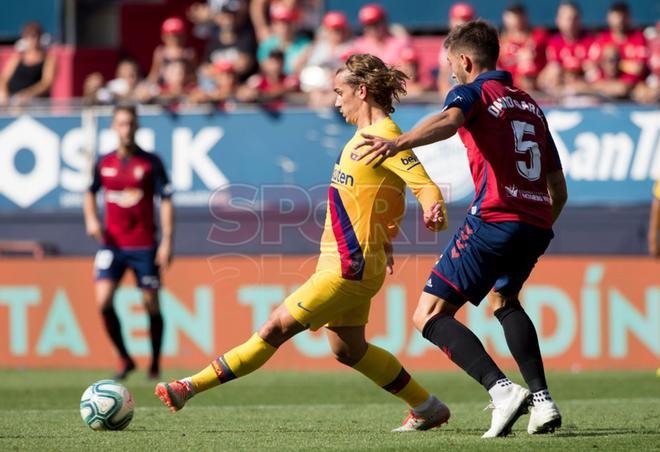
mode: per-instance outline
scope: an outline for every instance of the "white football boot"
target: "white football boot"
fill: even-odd
[[[516,384],[512,384],[508,390],[508,397],[497,403],[493,402],[486,408],[492,408],[493,410],[490,429],[482,435],[482,438],[490,438],[507,436],[510,432],[513,425],[521,415],[528,413],[528,409],[532,398],[532,395],[528,389]]]
[[[422,431],[441,426],[442,424],[447,423],[450,416],[450,411],[446,404],[443,403],[434,396],[432,396],[433,400],[432,406],[422,414],[416,414],[412,409],[401,426],[391,431],[394,432],[403,432]]]
[[[529,434],[537,434],[552,433],[556,429],[561,427],[562,420],[561,415],[557,406],[553,401],[543,401],[532,406],[530,418],[527,430]]]

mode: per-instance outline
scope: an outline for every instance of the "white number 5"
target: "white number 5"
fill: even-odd
[[[526,160],[516,160],[516,166],[519,174],[529,180],[534,181],[539,180],[541,173],[541,153],[537,142],[522,139],[525,134],[535,136],[535,130],[532,124],[521,121],[512,121],[516,151],[518,153],[524,154],[531,153],[531,157],[529,165]]]

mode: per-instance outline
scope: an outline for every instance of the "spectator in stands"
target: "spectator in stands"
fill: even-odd
[[[254,25],[257,38],[260,43],[266,40],[272,36],[273,31],[269,24],[269,18],[273,21],[270,11],[274,8],[280,7],[279,5],[298,12],[297,23],[301,32],[310,39],[315,35],[315,31],[320,27],[324,9],[324,0],[250,0],[250,17],[253,25]]]
[[[172,62],[182,60],[187,62],[187,67],[192,68],[196,67],[196,59],[194,49],[185,46],[185,24],[182,18],[176,17],[169,17],[161,24],[161,37],[163,44],[155,48],[153,53],[152,64],[147,79],[150,83],[155,84],[162,82],[168,65]]]
[[[573,79],[577,76],[582,81],[585,72],[589,49],[593,41],[593,37],[582,29],[579,6],[571,1],[563,1],[558,8],[556,18],[558,33],[550,37],[546,49],[547,64],[539,76],[539,86],[548,93],[556,93],[565,78]]]
[[[629,8],[625,2],[617,2],[612,4],[607,13],[607,21],[609,29],[597,36],[589,51],[589,58],[595,66],[604,59],[610,58],[613,53],[611,49],[615,49],[618,60],[618,80],[627,84],[630,90],[646,77],[646,68],[647,50],[646,41],[642,32],[632,28],[631,24]]]
[[[599,49],[599,57],[597,61],[591,62],[596,65],[589,72],[586,79],[588,90],[594,94],[614,99],[622,99],[628,97],[633,87],[630,82],[626,79],[626,75],[621,71],[621,56],[616,45],[607,45]]]
[[[189,97],[197,88],[189,68],[189,61],[184,59],[170,60],[166,67],[165,65],[162,81],[157,89],[152,89],[147,98],[144,99],[145,102],[156,103],[172,111],[178,111],[181,107],[192,103]]]
[[[284,98],[286,94],[293,92],[297,90],[297,78],[286,74],[284,70],[285,62],[285,55],[280,49],[274,49],[260,65],[260,72],[250,77],[246,83],[238,89],[237,97],[240,101],[247,102],[255,102],[261,104],[268,109],[278,109],[284,106]]]
[[[654,27],[647,28],[645,35],[647,39],[648,47],[648,67],[650,71],[650,75],[646,78],[645,83],[639,83],[635,88],[633,92],[633,98],[636,102],[648,104],[656,104],[660,103],[660,20],[658,20]]]
[[[386,12],[383,7],[375,3],[365,5],[360,9],[358,17],[360,22],[363,27],[363,35],[357,38],[351,50],[352,54],[371,54],[379,58],[389,65],[400,66],[402,62],[401,57],[401,52],[412,45],[406,31],[400,27],[394,27],[390,28]]]
[[[115,78],[105,83],[103,77],[100,73],[96,72],[87,77],[84,84],[84,95],[91,103],[113,104],[121,102],[126,102],[137,101],[139,98],[140,70],[136,61],[131,59],[123,59],[119,63],[116,69]]]
[[[299,11],[291,8],[281,3],[272,3],[270,12],[272,24],[271,25],[271,36],[259,44],[257,56],[260,65],[265,61],[270,58],[272,51],[277,49],[281,50],[284,56],[284,71],[287,75],[299,73],[302,68],[302,57],[306,48],[310,45],[310,40],[306,37],[297,32],[296,25],[299,15]]]
[[[210,66],[210,72],[208,75],[208,86],[204,89],[200,88],[191,93],[190,99],[192,103],[213,103],[218,110],[226,111],[232,108],[232,102],[235,98],[238,84],[238,77],[231,61],[218,60]]]
[[[249,0],[208,0],[204,3],[193,3],[187,11],[186,17],[194,24],[192,34],[196,37],[203,40],[209,39],[214,32],[216,27],[215,18],[217,14],[221,13],[223,9],[227,9],[227,5],[231,3],[239,3],[239,7],[236,15],[236,19],[238,23],[238,28],[248,27],[252,28],[248,14],[249,10],[248,5]],[[235,9],[233,5],[229,9]]]
[[[301,91],[309,94],[309,106],[313,108],[328,107],[333,106],[337,95],[333,91],[333,80],[336,69],[340,67],[350,51],[351,45],[351,34],[346,15],[342,12],[336,11],[330,11],[323,17],[322,26],[319,30],[312,45],[308,47],[302,58],[303,66],[300,76]]]
[[[419,68],[419,59],[417,54],[413,48],[405,48],[401,54],[401,59],[402,63],[399,69],[409,77],[405,84],[406,90],[406,97],[409,98],[419,96],[425,92],[432,90],[433,87],[428,84],[423,83],[420,77]]]
[[[448,91],[453,87],[452,72],[447,59],[447,51],[444,47],[444,39],[439,53],[438,66],[438,79],[437,81],[440,97],[443,101]],[[475,10],[469,3],[460,2],[452,5],[449,11],[449,29],[450,31],[462,24],[475,19]]]
[[[544,30],[539,28],[532,30],[530,26],[526,9],[523,4],[513,4],[505,9],[502,16],[503,24],[503,30],[500,37],[500,57],[498,63],[501,69],[511,72],[515,85],[529,92],[536,90],[536,80],[545,63],[545,47],[547,40],[547,34]]]
[[[318,32],[312,45],[307,48],[303,57],[304,67],[319,66],[337,69],[345,60],[351,50],[351,33],[346,15],[342,12],[336,11],[329,11],[323,18],[322,27]]]
[[[257,46],[253,28],[246,20],[247,16],[247,3],[243,0],[226,0],[212,17],[213,21],[208,36],[209,40],[207,45],[205,61],[212,63],[218,61],[231,62],[235,72],[242,80],[246,80],[248,76],[256,71],[256,61],[255,57]]]
[[[4,66],[0,75],[0,106],[12,105],[21,107],[30,103],[35,99],[48,97],[55,77],[56,65],[55,56],[46,49],[42,27],[36,22],[28,22],[22,29],[21,38],[16,45],[16,51],[9,58]]]

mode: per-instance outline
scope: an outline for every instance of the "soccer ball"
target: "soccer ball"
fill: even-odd
[[[92,430],[122,430],[127,427],[133,417],[134,409],[134,401],[130,393],[125,386],[113,380],[100,380],[89,386],[84,392],[81,398],[80,405],[80,413],[83,420]]]

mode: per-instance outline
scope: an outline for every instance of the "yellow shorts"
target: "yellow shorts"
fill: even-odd
[[[300,287],[287,298],[284,303],[290,313],[298,322],[314,331],[325,325],[329,327],[354,326],[367,325],[371,300],[381,288],[385,277],[385,273],[368,280],[355,281],[345,279],[333,272],[320,270],[316,272]]]

